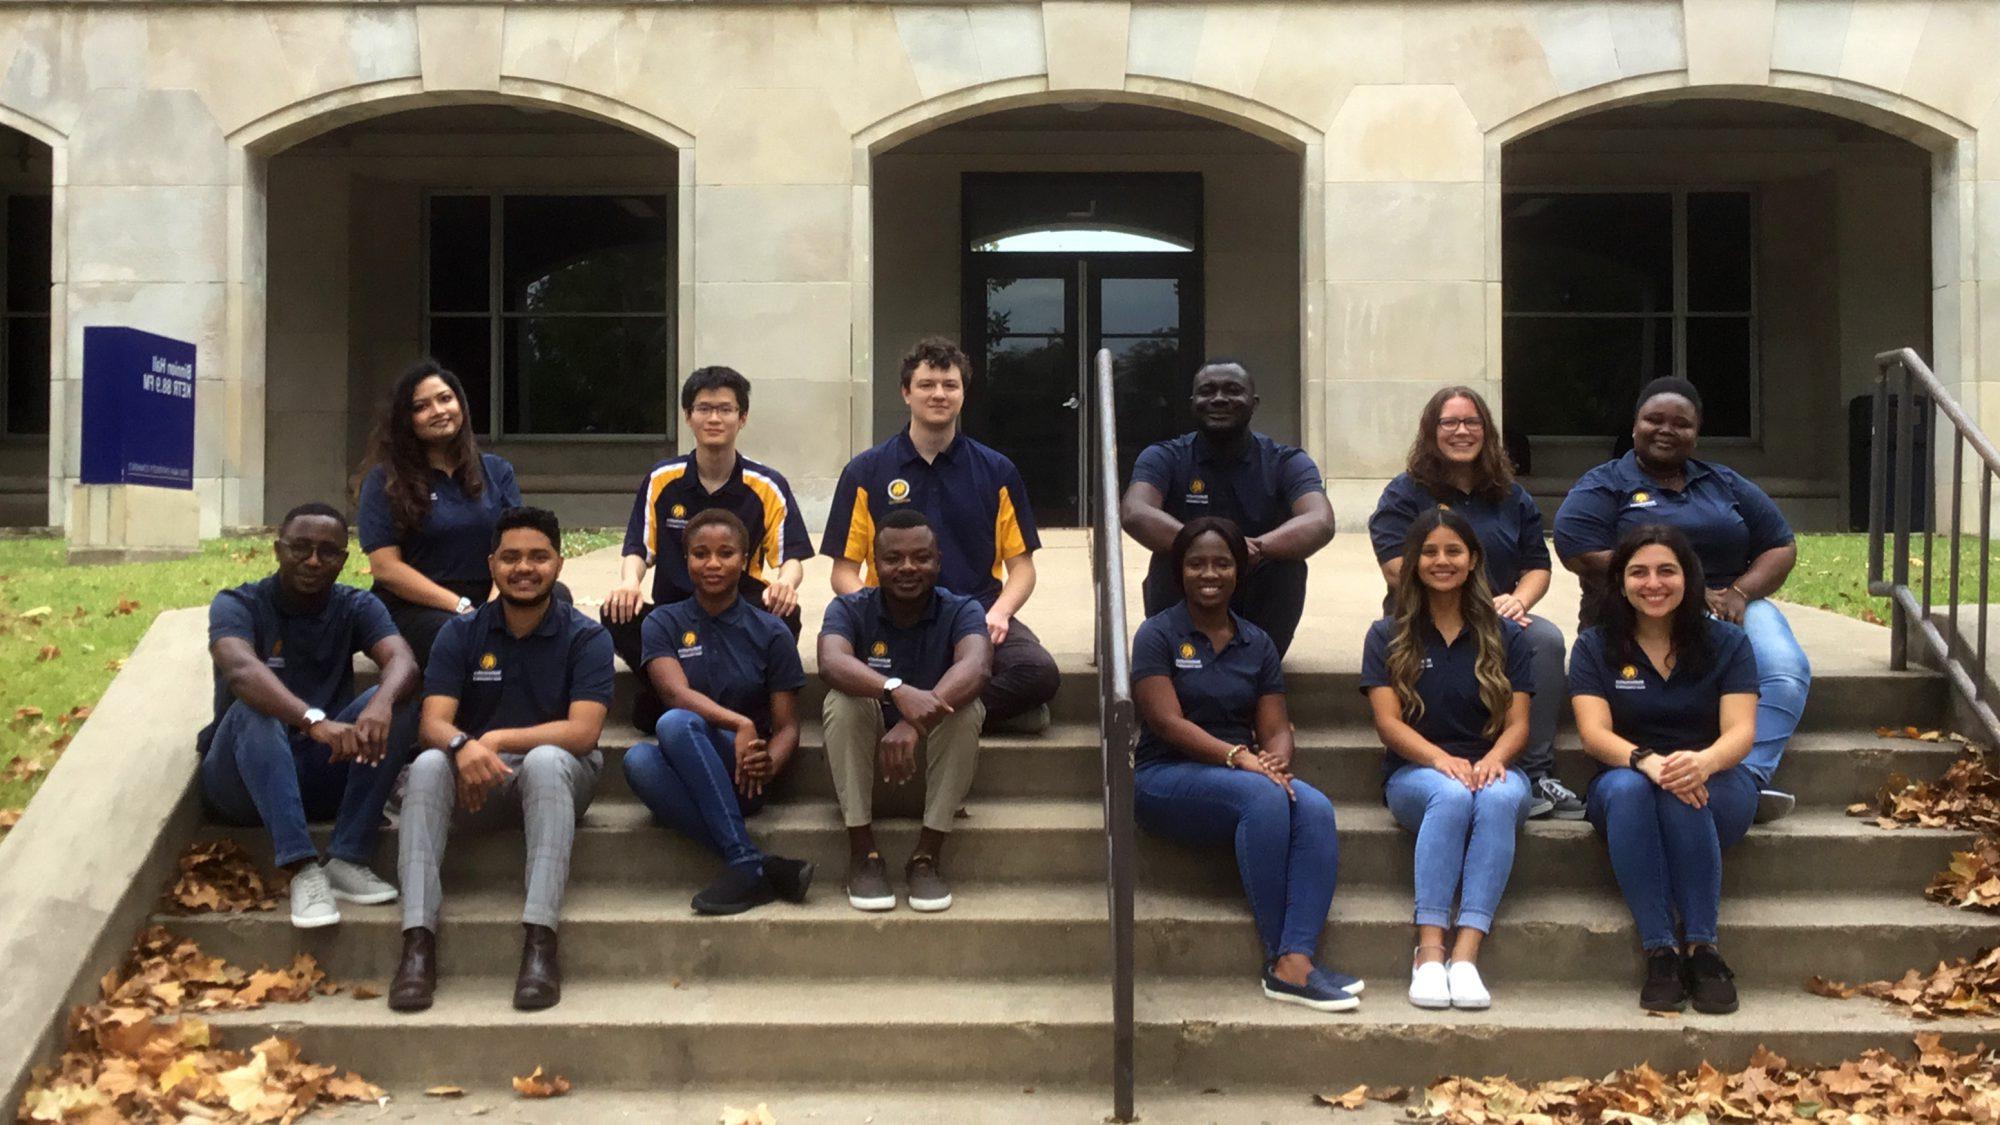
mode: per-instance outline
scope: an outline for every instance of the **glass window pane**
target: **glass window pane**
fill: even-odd
[[[1062,278],[987,278],[986,283],[986,334],[990,338],[1022,334],[1060,334],[1066,330],[1066,295],[1069,287]]]
[[[51,216],[51,198],[46,195],[19,195],[6,198],[6,312],[46,312],[50,310]]]
[[[1179,334],[1144,337],[1106,337],[1101,344],[1112,352],[1114,360],[1113,390],[1117,429],[1119,480],[1128,481],[1135,458],[1148,445],[1186,431],[1188,379],[1195,362],[1184,355]],[[1103,299],[1107,310],[1112,306],[1108,291]]]
[[[490,332],[491,320],[485,317],[433,317],[430,321],[430,355],[460,378],[466,392],[468,416],[473,420],[475,434],[490,433],[492,391],[491,386]]]
[[[489,197],[440,195],[430,198],[429,267],[429,309],[435,312],[489,312],[490,247],[489,242]]]
[[[1060,405],[1076,393],[1077,378],[1076,357],[1065,336],[1014,336],[988,339],[981,378],[972,384],[967,429],[980,439],[1006,452],[1019,468],[1037,511],[1073,510],[1076,499],[1077,416]]]
[[[639,312],[662,314],[668,310],[669,213],[665,196],[508,196],[504,202],[505,309],[510,312],[555,313],[597,312]]]
[[[1690,194],[1687,201],[1688,243],[1688,299],[1690,312],[1748,312],[1752,310],[1752,266],[1754,249],[1751,231],[1751,196],[1742,192],[1707,192]]]
[[[1568,318],[1508,317],[1504,326],[1504,410],[1513,427],[1532,435],[1604,437],[1608,442],[1629,431],[1633,401],[1643,383],[1672,372],[1672,318]]]
[[[1043,230],[1017,232],[989,241],[975,241],[970,248],[976,252],[1022,253],[1188,253],[1193,247],[1148,234],[1106,229],[1052,228]]]
[[[1535,313],[1568,312],[1658,313],[1672,310],[1672,198],[1665,193],[1511,193],[1505,196],[1503,226],[1503,299],[1505,311]]]
[[[1753,352],[1752,323],[1749,317],[1698,317],[1686,321],[1687,375],[1702,393],[1704,409],[1702,431],[1705,436],[1751,436]]]
[[[518,434],[661,434],[666,432],[670,345],[668,317],[543,317],[511,319],[507,322],[505,373],[505,431]]]
[[[1181,310],[1179,281],[1171,278],[1103,278],[1099,288],[1101,330],[1106,334],[1164,335],[1179,332]]]
[[[13,434],[47,434],[49,430],[50,381],[49,370],[49,319],[42,317],[11,317],[6,324],[5,380],[7,432]]]

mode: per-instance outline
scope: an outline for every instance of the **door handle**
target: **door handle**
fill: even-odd
[[[1080,408],[1081,402],[1078,395],[1072,394],[1061,406],[1067,409],[1076,410]]]

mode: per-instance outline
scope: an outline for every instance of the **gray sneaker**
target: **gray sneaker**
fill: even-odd
[[[290,887],[291,922],[297,929],[311,929],[336,925],[342,920],[326,873],[318,864],[309,862],[293,876]]]
[[[366,866],[337,858],[328,861],[323,867],[334,896],[337,900],[365,905],[373,905],[393,902],[399,897],[398,889],[378,876]]]
[[[1790,793],[1773,789],[1760,789],[1758,801],[1754,815],[1754,823],[1762,824],[1769,823],[1782,819],[1790,814],[1796,806],[1796,798]]]
[[[921,912],[940,912],[949,908],[953,901],[949,886],[940,874],[936,857],[918,852],[909,859],[905,871],[909,903],[912,909]]]
[[[885,863],[879,852],[870,851],[866,856],[851,858],[847,882],[847,892],[851,906],[858,910],[876,912],[893,910],[897,903],[896,896],[887,879]]]
[[[1586,818],[1586,807],[1583,800],[1553,774],[1535,780],[1531,786],[1531,818],[1544,816],[1558,820],[1582,820]]]

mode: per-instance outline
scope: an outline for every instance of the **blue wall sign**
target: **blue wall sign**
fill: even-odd
[[[136,484],[183,489],[192,489],[195,418],[196,348],[194,344],[124,327],[85,327],[83,340],[84,368],[81,482],[87,484]]]

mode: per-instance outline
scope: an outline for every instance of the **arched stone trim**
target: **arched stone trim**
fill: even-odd
[[[10,128],[31,138],[57,152],[61,151],[66,135],[63,131],[33,116],[0,103],[0,127]]]
[[[1685,71],[1636,76],[1577,91],[1534,106],[1498,124],[1488,131],[1489,146],[1503,145],[1540,130],[1602,110],[1628,105],[1692,98],[1712,98],[1772,102],[1807,108],[1854,120],[1902,138],[1933,153],[1941,153],[1973,137],[1975,130],[1963,121],[1923,103],[1874,87],[1826,76],[1774,70],[1769,85],[1689,85]]]
[[[407,110],[450,105],[507,104],[562,108],[682,149],[693,146],[693,133],[626,103],[578,88],[534,80],[502,77],[498,91],[487,89],[447,90],[425,89],[420,78],[408,77],[329,91],[283,107],[243,125],[228,135],[228,140],[250,152],[267,156],[344,125]]]
[[[1131,75],[1120,89],[1050,89],[1046,77],[1039,75],[965,87],[906,107],[865,126],[854,134],[856,149],[871,155],[884,152],[925,133],[976,117],[1021,107],[1095,101],[1149,106],[1185,113],[1225,124],[1302,154],[1322,139],[1321,130],[1266,104],[1218,89],[1170,79]]]

